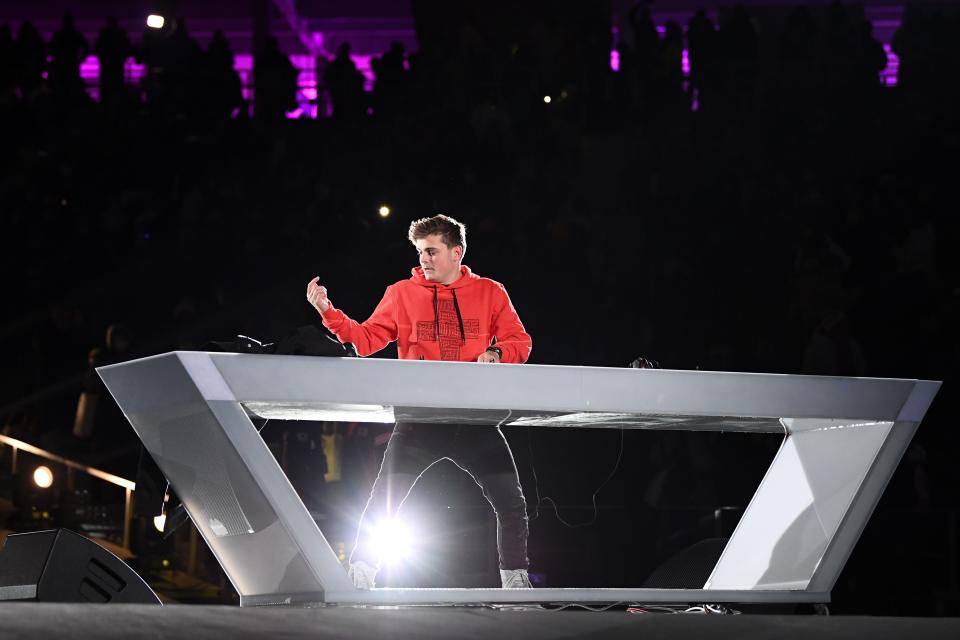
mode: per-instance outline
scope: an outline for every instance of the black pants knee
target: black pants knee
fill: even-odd
[[[379,473],[361,519],[351,561],[362,560],[374,565],[378,562],[371,545],[370,528],[379,522],[395,517],[403,502],[422,473],[433,464],[443,459],[450,459],[474,479],[493,508],[497,519],[497,542],[501,569],[526,569],[528,565],[527,551],[528,523],[525,500],[512,454],[499,427],[441,424],[397,423],[389,441]]]

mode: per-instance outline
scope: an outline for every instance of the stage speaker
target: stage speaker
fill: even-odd
[[[9,535],[0,554],[0,601],[27,600],[54,602],[129,603],[148,604],[162,604],[154,592],[132,569],[116,556],[89,539],[65,529],[53,530]]]
[[[718,561],[723,550],[729,538],[706,538],[686,548],[672,556],[651,573],[642,586],[646,588],[696,589],[702,589]]]

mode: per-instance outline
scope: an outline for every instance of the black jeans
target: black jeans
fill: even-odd
[[[527,547],[528,529],[526,506],[513,456],[499,427],[443,424],[397,423],[386,448],[382,465],[361,519],[350,561],[362,560],[374,566],[379,562],[370,544],[370,526],[395,516],[422,473],[433,464],[448,458],[474,479],[493,508],[497,519],[497,542],[501,569],[528,569]]]

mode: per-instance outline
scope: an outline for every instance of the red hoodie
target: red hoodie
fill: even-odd
[[[526,332],[502,284],[473,274],[467,266],[461,264],[461,277],[447,286],[426,280],[420,267],[412,268],[412,276],[387,287],[384,296],[368,320],[360,324],[332,306],[322,314],[322,323],[342,341],[352,343],[360,356],[368,356],[382,349],[390,342],[398,340],[399,358],[474,362],[493,343],[502,350],[502,363],[523,363],[528,359],[532,346],[532,339]]]

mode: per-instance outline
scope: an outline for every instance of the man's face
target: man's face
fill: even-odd
[[[459,246],[450,248],[444,243],[441,234],[432,234],[415,241],[415,245],[419,259],[420,265],[423,269],[425,278],[429,281],[444,284],[449,284],[458,278],[460,274],[460,260],[463,254],[463,249]]]

